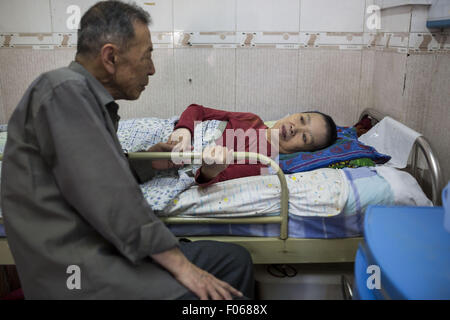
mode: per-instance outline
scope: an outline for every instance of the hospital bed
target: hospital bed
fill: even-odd
[[[161,217],[163,221],[170,226],[190,224],[219,224],[232,225],[255,224],[268,225],[279,224],[279,236],[262,237],[258,236],[238,236],[222,235],[190,236],[184,237],[193,241],[202,240],[213,240],[238,244],[248,249],[255,264],[317,263],[331,263],[354,262],[358,244],[363,238],[359,236],[353,237],[327,239],[309,238],[299,238],[289,237],[289,192],[287,188],[286,177],[276,163],[264,156],[250,153],[235,153],[235,159],[248,158],[256,158],[261,162],[270,164],[277,174],[281,188],[280,197],[280,205],[281,211],[279,215],[274,216],[234,218],[194,217]],[[425,137],[421,136],[416,139],[411,152],[409,164],[405,170],[412,174],[423,189],[432,200],[434,206],[439,204],[442,185],[440,167],[436,157]],[[0,264],[15,264],[5,238],[0,238]],[[129,157],[136,158],[166,159],[170,158],[170,153],[129,153]],[[360,114],[360,119],[367,115],[371,118],[373,123],[380,121],[385,116],[374,109],[366,109]],[[200,154],[190,153],[186,157],[195,158]]]

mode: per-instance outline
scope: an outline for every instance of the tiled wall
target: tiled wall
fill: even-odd
[[[450,54],[443,52],[412,52],[406,55],[396,53],[376,52],[375,57],[373,88],[374,92],[374,108],[382,111],[394,117],[425,136],[429,141],[432,147],[436,151],[443,173],[443,180],[446,185],[450,180],[450,74]]]
[[[137,102],[120,101],[122,118],[145,116],[167,117],[181,113],[190,102],[228,110],[253,112],[268,120],[303,110],[320,110],[333,116],[339,125],[352,125],[363,108],[373,107],[400,120],[429,137],[438,154],[445,172],[445,181],[450,179],[449,157],[450,125],[449,79],[450,33],[426,29],[427,4],[395,6],[409,1],[393,0],[140,0],[137,3],[150,12],[153,19],[151,27],[156,73],[150,80],[150,85]],[[5,123],[30,82],[42,72],[68,64],[74,58],[77,34],[66,25],[73,14],[71,5],[77,5],[82,15],[96,0],[1,0],[0,6],[0,122]],[[372,3],[382,8],[380,29],[371,31],[366,22],[371,14],[365,11]],[[409,3],[426,3],[431,1],[414,0]]]

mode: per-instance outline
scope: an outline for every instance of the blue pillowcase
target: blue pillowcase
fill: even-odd
[[[336,126],[337,132],[337,137],[340,138],[356,139],[358,138],[357,133],[357,131],[355,127],[346,127]]]
[[[367,146],[357,140],[357,135],[355,127],[337,127],[337,133],[338,139],[334,144],[326,148],[312,152],[299,152],[291,154],[280,154],[279,161],[279,165],[283,172],[287,174],[312,170],[327,167],[332,164],[344,161],[362,158],[369,158],[378,164],[382,164],[390,160],[391,157],[377,152],[373,147]]]

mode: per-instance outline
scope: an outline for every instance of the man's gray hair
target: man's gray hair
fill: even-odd
[[[77,54],[96,56],[104,45],[108,43],[112,43],[118,46],[120,50],[127,50],[129,42],[134,39],[135,34],[133,23],[138,22],[147,25],[151,23],[151,18],[148,12],[139,7],[135,3],[129,4],[119,1],[112,0],[99,2],[94,5],[85,13],[81,19],[78,33]]]

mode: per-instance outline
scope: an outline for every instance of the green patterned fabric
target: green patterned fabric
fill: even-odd
[[[332,164],[327,167],[331,168],[340,169],[345,168],[349,168],[366,167],[375,166],[375,162],[368,158],[358,158],[360,159],[349,160],[336,163]]]

